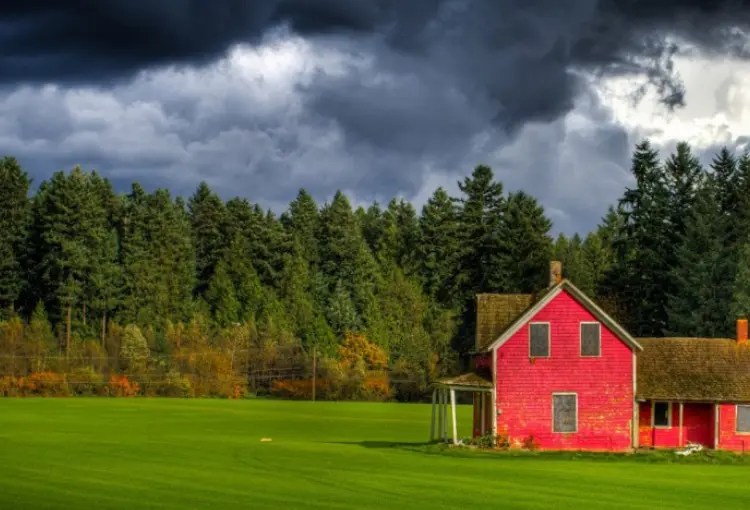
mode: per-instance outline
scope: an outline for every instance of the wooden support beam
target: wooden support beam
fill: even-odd
[[[719,436],[720,438],[720,408],[718,403],[714,403],[714,449],[719,449],[720,443]]]
[[[479,417],[481,425],[480,430],[482,436],[486,436],[486,407],[485,405],[486,401],[486,397],[484,393],[478,393],[479,407]]]
[[[457,426],[456,412],[456,408],[455,389],[451,387],[450,392],[451,403],[452,417],[452,423],[453,443],[454,445],[458,443]]]
[[[683,445],[683,411],[684,405],[683,407],[683,402],[679,402],[679,441],[678,443],[681,448]]]
[[[443,392],[442,388],[437,388],[437,399],[438,421],[438,439],[442,441],[444,434],[444,429],[443,416],[444,412],[443,405]]]
[[[430,442],[434,441],[435,435],[436,408],[437,390],[433,390],[432,396],[431,417],[430,438]]]

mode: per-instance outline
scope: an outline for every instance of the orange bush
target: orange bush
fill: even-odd
[[[274,380],[271,385],[271,393],[275,396],[295,400],[308,400],[312,398],[312,379],[299,379],[297,380]],[[316,398],[327,399],[331,392],[331,385],[328,380],[318,379],[315,384],[316,390]]]
[[[362,389],[364,394],[363,396],[368,400],[389,400],[392,396],[392,390],[387,375],[383,374],[379,375],[370,375],[365,378]]]
[[[68,384],[64,375],[47,371],[45,372],[36,372],[25,378],[19,378],[18,381],[19,390],[22,395],[28,395],[48,397],[62,397],[70,395]]]
[[[359,360],[363,361],[368,369],[380,369],[386,367],[388,362],[388,358],[386,353],[381,347],[374,343],[369,341],[365,336],[358,334],[354,334],[348,333],[345,340],[338,350],[338,354],[340,358],[342,367],[346,368],[355,366]]]
[[[129,381],[126,376],[121,376],[111,375],[108,384],[108,392],[110,396],[119,397],[131,397],[136,395],[140,390],[138,383],[133,381]]]

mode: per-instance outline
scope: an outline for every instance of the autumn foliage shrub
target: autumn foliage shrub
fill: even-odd
[[[115,397],[132,397],[138,394],[140,388],[137,382],[133,381],[129,381],[126,376],[111,375],[107,387],[109,395]]]
[[[353,400],[382,401],[392,399],[392,391],[387,373],[387,356],[383,349],[362,335],[348,334],[338,351],[338,359],[319,358],[315,384],[316,400]],[[277,380],[272,383],[271,394],[279,398],[308,400],[312,398],[312,377],[295,380]]]
[[[312,398],[312,388],[313,386],[312,379],[297,379],[295,380],[276,380],[272,382],[271,393],[276,397],[294,400],[308,400]],[[330,380],[317,379],[315,383],[316,395],[316,399],[325,400],[330,400],[333,394],[331,390],[332,388]]]
[[[20,393],[25,396],[60,397],[69,396],[70,392],[65,375],[47,371],[48,372],[36,372],[27,377],[22,377],[18,379]]]

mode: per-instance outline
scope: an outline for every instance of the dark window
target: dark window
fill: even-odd
[[[581,337],[580,342],[581,352],[581,356],[600,356],[601,342],[601,331],[599,323],[581,323],[580,332]]]
[[[737,409],[736,432],[745,433],[750,433],[750,405],[738,405]]]
[[[531,323],[529,328],[530,342],[530,357],[548,357],[550,354],[549,324],[545,323]]]
[[[655,427],[670,427],[670,423],[671,423],[669,414],[671,406],[666,402],[655,402],[653,407],[654,411],[654,417],[653,422]]]
[[[572,394],[559,394],[553,396],[553,432],[569,433],[577,431],[577,395]]]

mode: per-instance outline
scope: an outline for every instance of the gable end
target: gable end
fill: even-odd
[[[590,313],[618,337],[624,343],[634,351],[643,351],[642,346],[619,324],[569,281],[565,279],[552,287],[532,306],[521,315],[495,340],[485,349],[489,351],[498,349],[535,316],[538,312],[544,308],[555,298],[564,291],[577,301]]]

